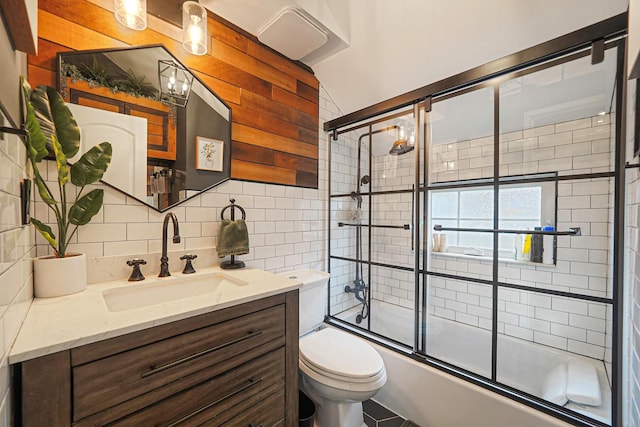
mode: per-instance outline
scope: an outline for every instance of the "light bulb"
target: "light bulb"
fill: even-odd
[[[196,2],[192,1],[187,1],[182,4],[183,14],[183,45],[186,50],[195,55],[204,55],[207,51],[207,13],[205,8]]]
[[[408,145],[411,146],[415,146],[415,131],[412,130],[408,139]]]
[[[146,0],[114,0],[114,13],[118,21],[129,28],[136,30],[141,30],[145,29],[147,25],[146,18]]]
[[[191,16],[192,24],[190,25],[188,30],[189,34],[189,39],[191,43],[191,48],[192,52],[197,52],[199,43],[201,44],[202,32],[198,25],[200,18],[196,16]]]
[[[136,15],[139,13],[139,9],[138,2],[135,0],[125,0],[124,3],[124,8],[127,14],[130,15]]]
[[[404,124],[400,124],[398,128],[398,140],[407,140],[406,129]]]

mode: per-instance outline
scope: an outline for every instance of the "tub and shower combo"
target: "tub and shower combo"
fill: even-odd
[[[590,45],[542,55],[539,60],[521,63],[514,57],[506,69],[503,62],[429,85],[419,90],[326,123],[329,141],[329,323],[365,337],[378,346],[388,366],[388,382],[376,398],[416,421],[438,426],[434,400],[416,398],[433,392],[428,383],[416,383],[422,369],[456,386],[456,400],[466,392],[505,403],[531,417],[518,418],[520,425],[580,425],[619,425],[620,367],[616,365],[619,353],[620,275],[613,266],[621,266],[623,242],[619,199],[623,190],[620,131],[622,42],[602,34],[606,41],[601,57],[594,61]],[[510,410],[483,415],[470,425],[509,425],[514,420],[495,421]],[[460,416],[452,402],[450,420]]]

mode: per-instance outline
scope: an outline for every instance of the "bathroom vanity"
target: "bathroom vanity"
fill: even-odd
[[[18,412],[16,424],[27,426],[94,426],[98,425],[131,426],[151,425],[174,426],[208,425],[217,426],[297,426],[298,370],[298,282],[262,271],[250,269],[228,273],[211,269],[203,276],[154,279],[144,285],[115,282],[92,285],[84,293],[58,298],[35,300],[10,356],[14,371]],[[105,295],[121,292],[126,296],[134,292],[145,294],[145,286],[154,293],[165,285],[212,282],[223,281],[211,292],[193,296],[186,285],[187,298],[131,307],[105,302]],[[133,293],[131,298],[141,298],[140,294]]]

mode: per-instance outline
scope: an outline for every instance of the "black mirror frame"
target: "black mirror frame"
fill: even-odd
[[[227,176],[213,184],[204,188],[189,196],[164,208],[158,208],[122,190],[115,186],[101,180],[102,184],[114,189],[125,195],[138,201],[142,204],[159,212],[165,212],[197,196],[230,180],[231,176],[232,140],[232,108],[214,91],[206,84],[188,67],[184,64],[163,44],[150,44],[146,45],[132,46],[117,48],[93,49],[73,51],[59,52],[56,55],[56,59],[57,91],[64,96],[66,84],[66,78],[62,72],[62,62],[65,57],[77,55],[82,55],[135,50],[140,49],[161,48],[178,64],[191,73],[193,80],[198,82],[212,94],[222,105],[228,109],[228,134],[224,137],[228,138],[228,146],[224,147],[229,152],[228,161],[224,161],[223,169],[228,171]]]

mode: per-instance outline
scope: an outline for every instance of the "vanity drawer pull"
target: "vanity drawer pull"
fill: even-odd
[[[166,427],[174,427],[186,421],[214,406],[236,395],[253,387],[263,381],[263,377],[258,377],[249,379],[246,383],[242,385],[235,390],[220,398],[200,408],[172,423],[167,425]]]
[[[262,334],[261,330],[251,332],[246,335],[217,346],[213,347],[191,355],[160,366],[153,364],[149,365],[149,370],[140,374],[141,378],[145,378],[155,374],[177,366],[184,363],[191,361],[208,354],[238,343],[258,336]]]

